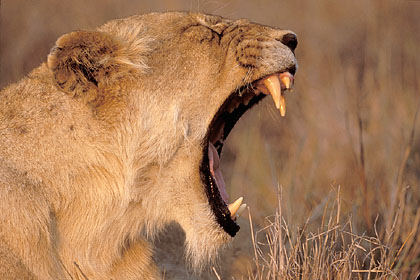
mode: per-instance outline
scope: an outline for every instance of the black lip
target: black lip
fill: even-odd
[[[208,155],[208,144],[206,144],[204,148],[203,154],[203,158],[202,162],[200,166],[200,171],[201,179],[205,184],[205,188],[209,203],[218,223],[230,236],[234,237],[240,228],[230,217],[230,213],[227,206],[224,202],[217,188],[216,183],[212,176],[210,175],[210,171]]]
[[[231,113],[228,113],[225,109],[238,92],[253,91],[252,86],[244,86],[236,92],[232,93],[225,101],[213,118],[202,144],[203,148],[203,154],[202,161],[200,165],[200,174],[202,182],[205,184],[205,190],[211,208],[219,224],[230,236],[234,237],[240,228],[230,217],[230,212],[226,204],[223,200],[220,194],[215,181],[211,175],[210,171],[208,154],[209,142],[211,131],[217,121],[221,119],[225,120],[225,123],[223,135],[223,140],[225,140],[234,126],[243,114],[252,107],[259,102],[266,96],[262,93],[253,97],[247,105],[241,104]],[[223,147],[223,143],[219,142],[215,146],[220,156]]]

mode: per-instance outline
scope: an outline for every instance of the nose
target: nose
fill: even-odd
[[[296,35],[292,33],[288,33],[284,35],[280,41],[285,45],[290,48],[292,52],[296,49],[298,43]]]

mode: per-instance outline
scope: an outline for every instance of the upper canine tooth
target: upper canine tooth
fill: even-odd
[[[286,113],[286,105],[284,95],[281,95],[280,100],[280,113],[282,117],[284,117]]]
[[[277,75],[272,75],[265,79],[264,80],[263,82],[271,94],[276,106],[276,108],[280,110],[280,113],[282,117],[284,117],[286,113],[286,106],[285,99],[281,92],[281,88],[279,78]],[[286,76],[283,76],[282,79],[287,78],[288,84],[284,84],[288,87],[290,87],[290,78]]]
[[[282,79],[281,80],[284,85],[286,89],[290,89],[291,80],[290,79],[288,76],[284,76],[280,78]]]
[[[232,219],[233,218],[241,205],[243,200],[243,197],[239,197],[237,200],[232,203],[228,205],[228,208],[231,214]]]
[[[272,75],[263,80],[263,84],[266,86],[270,93],[273,99],[277,109],[280,109],[280,102],[281,90],[279,78],[277,75]]]

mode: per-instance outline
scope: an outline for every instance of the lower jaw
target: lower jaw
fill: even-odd
[[[228,207],[221,196],[219,191],[215,179],[211,175],[211,174],[208,156],[208,152],[204,156],[202,162],[200,166],[200,174],[202,182],[206,185],[205,189],[209,204],[218,224],[222,227],[224,231],[232,237],[234,237],[240,228],[232,219]],[[205,148],[208,151],[208,143]]]

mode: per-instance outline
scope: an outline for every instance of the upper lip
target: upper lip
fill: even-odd
[[[282,96],[285,90],[290,89],[293,84],[294,78],[295,68],[294,66],[288,69],[270,74],[242,87],[238,90],[230,94],[213,118],[209,126],[203,145],[203,156],[200,168],[201,179],[205,185],[205,191],[210,205],[218,223],[227,233],[233,237],[240,228],[235,222],[228,207],[228,199],[221,188],[224,188],[224,183],[220,183],[220,177],[214,174],[216,171],[210,163],[209,153],[213,153],[214,149],[217,150],[217,156],[220,156],[224,141],[238,120],[246,111],[265,97],[266,95],[271,94],[277,106],[283,114],[281,107],[277,102],[284,103],[284,98],[276,96],[278,94]],[[216,163],[214,158],[212,164]],[[278,101],[283,98],[282,102]],[[279,91],[277,93],[271,91]],[[218,165],[218,157],[216,162]],[[278,89],[274,88],[281,87]]]

